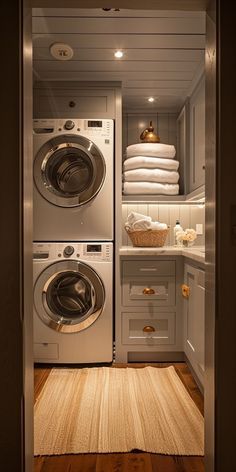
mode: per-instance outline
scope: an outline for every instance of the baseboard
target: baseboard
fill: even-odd
[[[178,351],[174,352],[128,352],[127,355],[128,362],[179,362],[184,361],[184,354],[182,351]]]
[[[196,382],[202,394],[204,395],[204,387],[200,380],[199,379],[196,373],[191,364],[191,363],[185,353],[184,354],[184,360],[188,366],[194,379]]]

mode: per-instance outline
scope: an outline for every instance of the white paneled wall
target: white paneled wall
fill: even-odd
[[[147,215],[151,216],[154,221],[159,221],[167,224],[170,228],[168,237],[166,241],[166,245],[174,245],[173,229],[178,218],[183,229],[190,228],[196,229],[196,224],[203,224],[203,235],[198,235],[195,244],[198,245],[205,245],[205,204],[195,204],[197,205],[189,204],[122,204],[122,245],[132,245],[124,228],[124,225],[128,215],[131,211],[135,211]]]
[[[140,142],[140,135],[143,130],[149,126],[150,121],[152,121],[154,128],[154,132],[160,136],[161,143],[176,145],[177,141],[177,115],[174,113],[155,113],[151,110],[150,113],[127,113],[123,114],[123,154],[127,146],[133,144]]]

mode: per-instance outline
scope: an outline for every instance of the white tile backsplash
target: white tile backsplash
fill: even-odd
[[[177,219],[179,219],[181,225],[184,229],[188,228],[192,228],[196,230],[196,224],[203,224],[203,235],[198,235],[195,244],[201,246],[205,244],[205,204],[198,205],[200,204],[192,205],[184,204],[122,204],[122,245],[126,246],[128,245],[132,245],[124,228],[124,225],[128,215],[132,211],[136,211],[145,215],[148,215],[152,217],[153,221],[159,221],[165,223],[170,226],[170,229],[168,237],[166,241],[166,245],[174,245],[173,230]]]

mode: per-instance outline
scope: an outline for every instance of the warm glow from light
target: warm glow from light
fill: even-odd
[[[148,101],[152,103],[153,102],[156,100],[152,97],[150,97],[149,96]]]
[[[121,58],[123,57],[123,52],[121,50],[117,50],[114,54],[115,57],[120,59]]]

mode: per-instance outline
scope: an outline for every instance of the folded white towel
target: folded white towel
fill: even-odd
[[[170,171],[161,169],[136,169],[132,170],[126,171],[123,173],[124,179],[125,181],[134,182],[149,182],[170,183],[178,183],[179,179],[179,173],[174,171]]]
[[[126,152],[126,157],[143,156],[153,157],[168,158],[174,158],[176,153],[175,146],[158,143],[137,143],[139,144],[134,144],[127,147]]]
[[[161,195],[178,195],[179,193],[179,185],[177,184],[166,184],[150,182],[124,182],[123,187],[124,194],[130,195],[139,194],[144,194],[148,195],[152,194]]]
[[[154,157],[142,156],[137,156],[129,158],[128,157],[125,161],[124,160],[123,167],[125,171],[130,170],[141,168],[157,168],[170,170],[177,171],[179,167],[179,161],[172,159]]]
[[[152,221],[151,217],[134,212],[131,212],[128,216],[125,225],[126,229],[130,231],[140,231],[152,229],[155,230],[160,230],[167,229],[167,225],[164,223],[156,222],[152,222]]]

